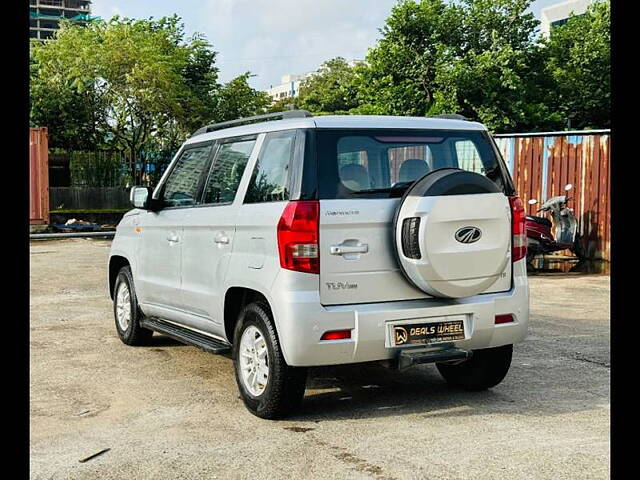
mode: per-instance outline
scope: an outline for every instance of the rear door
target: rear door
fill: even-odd
[[[299,148],[302,134],[294,129],[266,133],[261,144],[256,147],[259,151],[243,200],[239,206],[239,212],[236,222],[236,239],[234,247],[234,260],[229,269],[227,279],[230,285],[243,285],[260,290],[271,283],[280,269],[278,251],[277,226],[284,208],[291,197],[292,184],[295,180],[295,159],[301,162]]]
[[[245,170],[257,142],[257,135],[221,139],[216,144],[214,158],[203,188],[203,196],[197,207],[192,209],[183,222],[183,238],[181,272],[181,297],[184,309],[190,316],[191,326],[214,334],[223,335],[222,305],[224,292],[222,287],[235,241],[237,216],[241,199],[236,199],[237,193],[249,181]]]
[[[427,294],[413,286],[404,276],[399,266],[393,234],[393,218],[402,194],[413,181],[436,169],[451,167],[482,173],[505,189],[504,166],[496,156],[486,132],[459,130],[327,130],[317,130],[318,181],[320,205],[320,301],[326,305],[394,301],[427,298]],[[485,293],[509,290],[511,280],[510,264],[502,279],[487,289]]]

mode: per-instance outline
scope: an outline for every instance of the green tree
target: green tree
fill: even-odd
[[[550,98],[562,119],[570,124],[571,128],[610,128],[610,3],[601,1],[591,4],[584,15],[571,16],[564,25],[552,27],[549,39],[545,40],[545,52],[548,59],[545,72],[552,78],[554,83]]]
[[[445,46],[461,44],[463,10],[455,5],[449,5],[443,0],[402,0],[394,7],[381,30],[382,37],[366,56],[366,62],[357,68],[354,82],[357,88],[357,95],[360,106],[357,112],[393,115],[411,115],[422,116],[428,113],[434,100],[434,94],[437,89],[435,82],[435,66]]]
[[[37,68],[31,80],[37,85],[32,92],[39,102],[43,96],[69,87],[84,98],[91,98],[95,130],[101,131],[107,143],[126,153],[135,180],[135,163],[140,153],[145,149],[160,130],[172,128],[185,130],[189,125],[187,120],[194,109],[200,114],[204,103],[193,89],[196,75],[188,76],[191,59],[198,56],[204,46],[200,38],[188,43],[184,42],[183,28],[177,16],[155,20],[138,20],[113,18],[110,22],[92,22],[83,28],[63,23],[54,41],[31,45]]]
[[[285,97],[276,101],[266,109],[268,113],[273,113],[280,112],[293,109],[297,109],[301,108],[300,103],[299,97]]]
[[[356,88],[353,82],[355,76],[354,69],[343,57],[337,57],[323,63],[316,73],[305,79],[301,82],[298,104],[301,108],[316,113],[326,112],[337,113],[345,113],[358,106],[356,95]]]
[[[443,49],[436,63],[435,83],[438,89],[428,113],[461,113],[467,117],[480,120],[496,132],[548,129],[558,125],[560,118],[552,109],[547,94],[553,83],[544,74],[544,51],[540,48],[535,34],[538,23],[531,13],[526,13],[530,0],[464,0],[462,7],[464,11],[462,39],[460,45],[450,45]]]
[[[192,131],[211,121],[216,109],[217,93],[219,88],[218,77],[219,70],[215,65],[217,52],[213,51],[210,44],[199,34],[194,34],[190,43],[189,57],[182,73],[187,87],[183,92],[185,96],[183,104],[185,104],[183,121],[188,131]]]
[[[394,7],[381,32],[382,37],[376,46],[370,50],[364,65],[357,69],[355,82],[360,105],[355,112],[421,116],[443,113],[460,113],[469,118],[481,121],[496,131],[525,130],[557,124],[559,117],[552,112],[545,94],[548,90],[550,82],[544,75],[544,54],[536,39],[537,21],[531,13],[525,13],[532,0],[460,0],[456,2],[444,0],[403,0]]]
[[[97,104],[98,100],[93,89],[79,91],[72,86],[69,79],[53,81],[42,76],[40,72],[40,66],[34,55],[34,50],[30,49],[30,126],[35,127],[48,126],[50,148],[56,148],[68,150],[91,150],[102,144],[102,135],[98,127],[102,110]]]
[[[267,93],[253,89],[248,83],[248,79],[253,76],[250,72],[246,72],[220,87],[217,93],[215,113],[215,121],[221,122],[264,113],[271,102],[271,99]]]
[[[225,84],[219,84],[215,52],[199,33],[185,39],[184,28],[178,16],[156,19],[139,20],[115,17],[107,22],[93,22],[83,27],[64,22],[53,40],[45,43],[34,41],[31,47],[31,121],[33,125],[49,126],[53,146],[76,150],[92,150],[102,148],[119,151],[128,159],[132,181],[138,183],[146,162],[155,163],[158,172],[188,135],[205,124],[261,113],[270,102],[267,95],[248,86],[249,71]],[[135,166],[142,160],[142,170]]]

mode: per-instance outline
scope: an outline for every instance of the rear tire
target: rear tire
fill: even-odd
[[[245,306],[240,313],[234,332],[233,347],[233,358],[236,380],[241,397],[246,407],[252,414],[265,419],[276,419],[287,415],[299,406],[303,398],[306,385],[307,368],[287,366],[281,350],[277,334],[270,310],[265,304],[257,302]],[[253,352],[246,347],[251,345],[249,340],[255,340],[258,345]],[[254,380],[260,371],[260,383]],[[251,370],[252,365],[259,365],[255,370]],[[242,354],[245,358],[241,359]]]
[[[471,358],[462,363],[453,365],[441,363],[436,364],[439,371],[445,380],[452,386],[462,388],[466,390],[475,391],[485,390],[499,384],[505,377],[510,367],[512,356],[512,344],[499,347],[476,350],[474,350]]]
[[[119,272],[114,285],[113,304],[116,328],[118,335],[122,342],[128,345],[135,346],[144,345],[148,344],[154,332],[140,326],[140,321],[144,316],[138,305],[132,274],[129,266],[124,266]]]

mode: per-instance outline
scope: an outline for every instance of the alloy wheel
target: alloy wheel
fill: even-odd
[[[258,397],[265,391],[268,381],[269,374],[268,357],[268,351],[265,338],[260,330],[256,326],[251,325],[243,332],[240,343],[239,358],[241,377],[244,386],[253,396]]]

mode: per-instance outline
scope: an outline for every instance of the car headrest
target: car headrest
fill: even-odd
[[[411,182],[416,180],[422,177],[429,172],[429,167],[426,161],[419,159],[406,159],[401,165],[398,174],[398,182]]]
[[[368,172],[364,167],[358,164],[349,164],[341,167],[339,172],[340,178],[343,184],[352,190],[362,190],[371,188]]]

